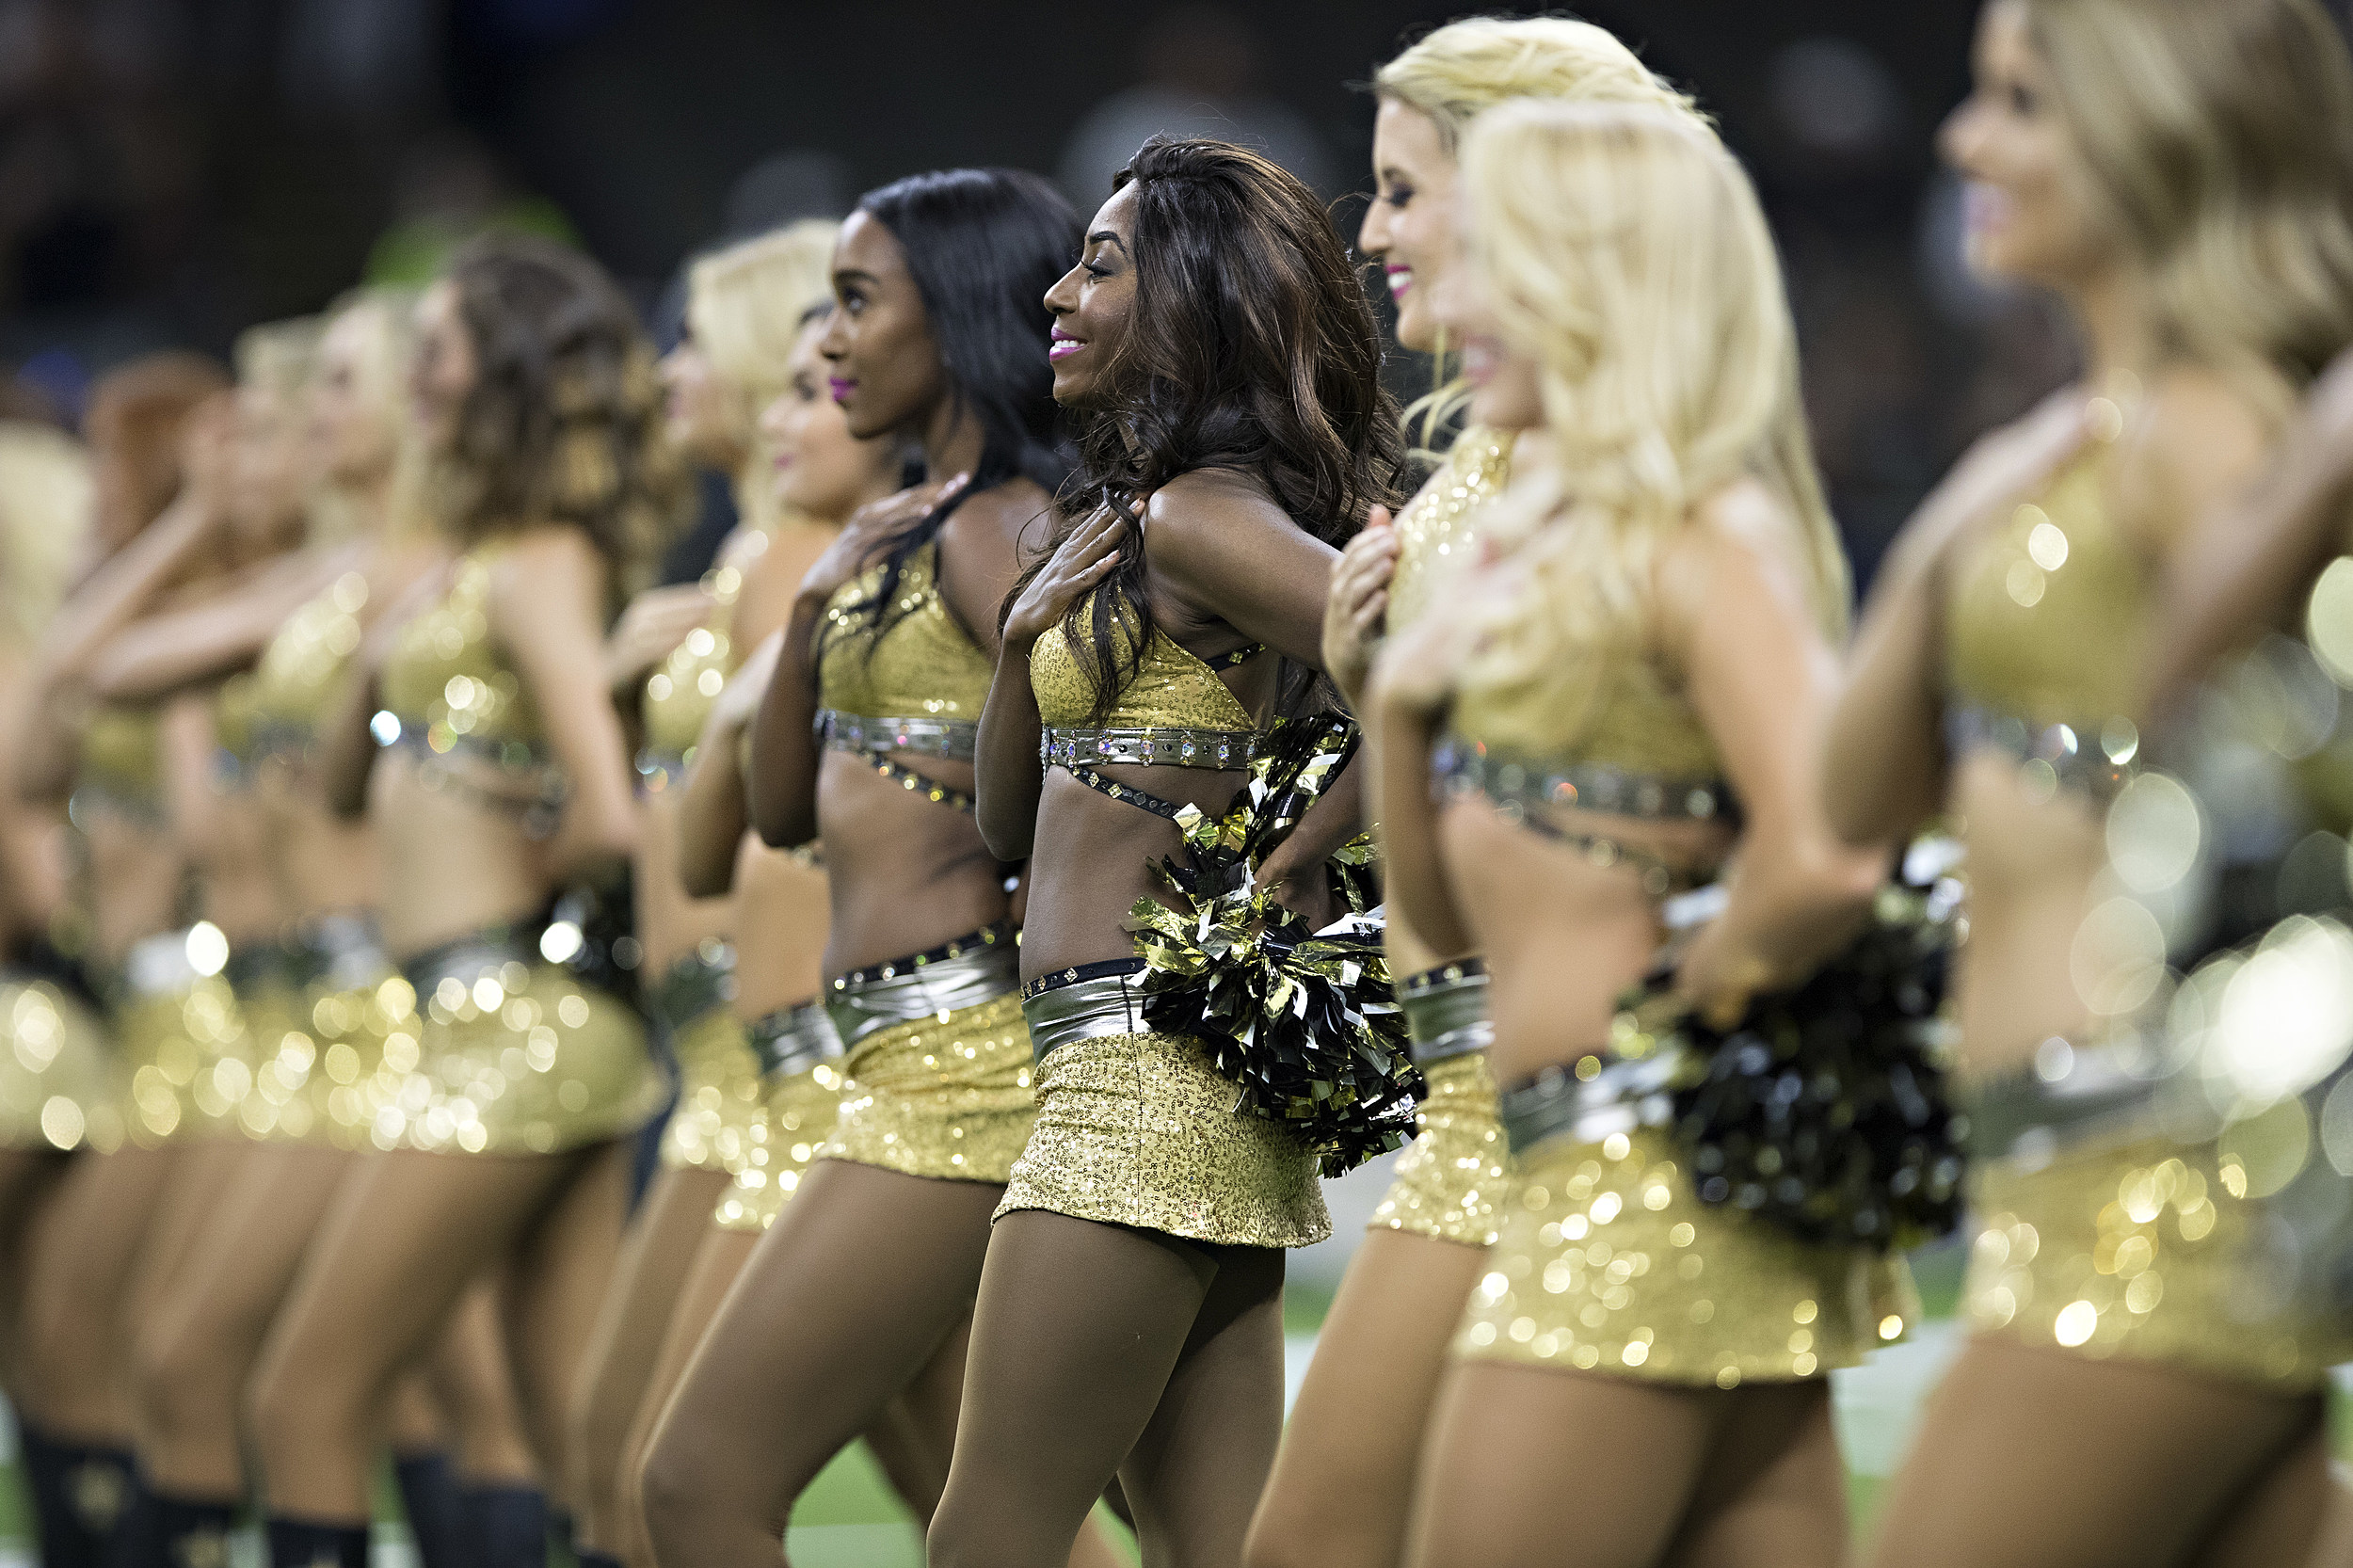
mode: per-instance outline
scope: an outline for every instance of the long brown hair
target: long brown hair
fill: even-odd
[[[476,380],[461,409],[455,449],[447,457],[453,531],[466,544],[518,528],[552,522],[578,526],[606,558],[624,592],[641,586],[680,516],[686,494],[681,469],[660,439],[660,397],[651,345],[625,297],[595,262],[565,247],[533,236],[499,234],[473,241],[457,254],[448,270],[476,358]]]

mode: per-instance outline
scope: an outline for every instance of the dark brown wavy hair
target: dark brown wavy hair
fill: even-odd
[[[579,527],[606,559],[625,593],[645,585],[664,546],[681,520],[688,494],[682,468],[661,438],[661,400],[652,347],[627,299],[595,262],[574,250],[535,236],[498,234],[476,239],[458,251],[447,270],[476,357],[477,378],[461,410],[454,451],[445,459],[451,488],[449,520],[457,538],[466,544],[519,528],[552,522]]]
[[[1080,463],[1059,495],[1058,536],[1106,504],[1129,520],[1116,568],[1071,607],[1063,626],[1095,692],[1096,723],[1109,715],[1157,630],[1144,589],[1141,507],[1153,492],[1183,473],[1203,469],[1229,469],[1253,476],[1303,531],[1336,547],[1356,534],[1372,506],[1400,501],[1407,450],[1395,403],[1380,383],[1383,341],[1362,280],[1326,211],[1309,187],[1260,154],[1228,142],[1162,136],[1147,140],[1112,188],[1135,187],[1135,306],[1104,406],[1082,414],[1075,432]],[[1295,708],[1310,682],[1287,670],[1286,709]]]

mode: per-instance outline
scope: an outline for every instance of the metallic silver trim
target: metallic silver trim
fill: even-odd
[[[794,1077],[843,1057],[846,1049],[825,1001],[812,1001],[775,1010],[747,1024],[746,1036],[761,1065],[763,1076],[772,1079]]]
[[[903,752],[961,761],[975,760],[978,723],[910,716],[872,716],[822,708],[814,714],[812,729],[823,747],[861,754]]]
[[[869,969],[856,986],[838,981],[828,989],[825,1005],[845,1046],[854,1048],[870,1034],[909,1022],[948,1014],[993,1000],[1018,989],[1019,952],[1014,941],[981,946],[977,945],[952,957],[930,958],[923,955]]]
[[[1041,733],[1040,759],[1047,766],[1157,765],[1225,770],[1246,767],[1257,756],[1258,737],[1255,732],[1184,728],[1046,728]]]
[[[1418,1065],[1426,1066],[1449,1058],[1484,1050],[1492,1045],[1495,1031],[1488,1011],[1489,976],[1482,969],[1442,978],[1409,989],[1401,985],[1398,999],[1407,1027],[1412,1059]]]
[[[1102,975],[1041,991],[1025,999],[1023,1008],[1035,1059],[1043,1060],[1054,1048],[1089,1039],[1150,1032],[1144,1016],[1144,997],[1140,968],[1135,973]]]
[[[1570,1068],[1553,1067],[1530,1081],[1505,1091],[1500,1097],[1500,1112],[1512,1151],[1519,1155],[1546,1140],[1566,1135],[1586,1144],[1644,1126],[1664,1126],[1673,1116],[1668,1092],[1683,1059],[1680,1051],[1670,1049],[1641,1059],[1606,1061],[1592,1079],[1581,1079]]]

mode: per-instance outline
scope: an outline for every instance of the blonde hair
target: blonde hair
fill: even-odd
[[[1711,495],[1744,478],[1761,483],[1786,510],[1801,540],[1797,565],[1824,635],[1842,637],[1848,610],[1847,568],[1813,460],[1799,391],[1796,338],[1774,247],[1751,183],[1731,154],[1689,116],[1648,106],[1526,101],[1484,115],[1465,141],[1463,159],[1472,264],[1480,268],[1504,337],[1538,360],[1545,424],[1566,488],[1505,507],[1489,530],[1498,548],[1515,552],[1508,601],[1486,607],[1477,678],[1482,684],[1538,682],[1556,690],[1561,664],[1639,659],[1648,645],[1655,568],[1665,546]],[[1606,682],[1578,681],[1591,705]],[[1560,715],[1573,732],[1580,716]]]
[[[1692,99],[1649,70],[1625,42],[1599,25],[1565,18],[1471,17],[1436,28],[1379,70],[1371,83],[1376,95],[1416,109],[1433,120],[1445,152],[1456,157],[1463,136],[1481,113],[1508,102],[1529,98],[1645,104],[1689,116],[1700,125],[1712,123]],[[1468,384],[1450,373],[1443,340],[1433,365],[1434,388],[1405,412],[1425,448],[1468,400]]]
[[[307,316],[264,323],[245,329],[234,342],[232,359],[239,389],[255,389],[284,409],[298,408],[316,366],[318,347],[327,323],[323,316]]]
[[[770,532],[780,520],[769,454],[755,426],[759,410],[787,386],[791,354],[808,313],[831,300],[830,258],[840,225],[832,220],[806,219],[703,257],[690,268],[687,319],[696,343],[733,396],[735,419],[746,457],[734,481],[739,515],[750,525]]]
[[[94,491],[88,455],[73,439],[43,424],[0,421],[0,645],[28,648],[40,635],[66,595],[82,540],[91,520]]]
[[[2024,0],[2029,33],[2054,79],[2056,98],[2082,155],[2083,198],[2128,245],[2151,281],[2160,349],[2238,380],[2267,414],[2283,418],[2295,395],[2353,336],[2353,65],[2338,29],[2315,0]]]

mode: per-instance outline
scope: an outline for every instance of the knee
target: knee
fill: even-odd
[[[151,1328],[137,1336],[132,1356],[133,1384],[138,1407],[154,1434],[161,1437],[232,1432],[237,1414],[237,1366],[224,1349],[200,1344],[200,1336],[184,1329]]]
[[[1243,1568],[1328,1568],[1336,1561],[1329,1538],[1319,1544],[1290,1510],[1271,1508],[1263,1503],[1253,1519],[1244,1544]]]
[[[690,1450],[692,1444],[672,1426],[657,1432],[646,1448],[633,1478],[639,1515],[660,1560],[696,1561],[693,1546],[697,1526],[708,1514],[710,1500],[705,1491],[706,1469]]]
[[[309,1355],[295,1348],[281,1345],[265,1353],[244,1392],[244,1416],[265,1472],[314,1456],[340,1444],[372,1441],[369,1400],[350,1368],[338,1365],[334,1357]]]
[[[1003,1496],[995,1496],[996,1512],[990,1508],[991,1497],[980,1495],[989,1490],[952,1479],[935,1510],[926,1537],[926,1560],[930,1568],[981,1568],[1004,1560],[1009,1544],[991,1528],[1002,1517]]]

